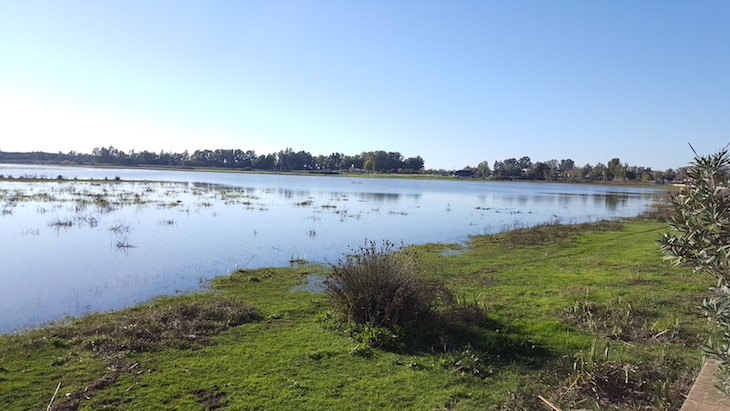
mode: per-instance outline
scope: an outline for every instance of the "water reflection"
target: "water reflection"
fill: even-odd
[[[358,199],[359,201],[381,203],[397,203],[401,196],[395,193],[384,193],[364,192],[362,193],[357,193]],[[417,195],[411,195],[407,197],[411,200],[416,200],[420,197]]]

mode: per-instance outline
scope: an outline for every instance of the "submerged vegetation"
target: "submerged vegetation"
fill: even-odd
[[[666,226],[654,219],[572,225],[550,224],[498,235],[474,236],[466,245],[426,244],[397,251],[369,246],[334,266],[298,265],[286,268],[241,269],[211,281],[209,292],[162,298],[118,312],[71,319],[69,324],[0,337],[0,402],[9,410],[42,409],[52,402],[51,409],[298,409],[350,409],[533,410],[548,409],[542,398],[562,409],[621,410],[678,410],[703,360],[701,349],[703,338],[712,328],[694,313],[711,280],[663,263],[655,241]],[[413,283],[422,304],[417,316],[361,316],[352,301],[296,287],[316,276],[331,276],[327,287],[336,295],[349,271],[361,271],[364,263],[373,263],[373,269],[397,270]],[[395,312],[407,301],[400,293],[383,302]]]

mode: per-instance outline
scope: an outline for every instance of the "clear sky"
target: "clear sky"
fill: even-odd
[[[0,151],[90,152],[94,147],[113,146],[123,150],[174,151],[236,147],[266,155],[289,147],[316,155],[339,152],[351,155],[374,150],[398,151],[407,157],[422,155],[428,168],[452,169],[526,155],[534,161],[570,158],[578,165],[604,163],[617,156],[625,163],[662,170],[686,165],[693,158],[688,142],[701,154],[713,153],[730,142],[730,1],[640,1],[480,0],[476,1],[382,0],[292,1],[79,0],[0,0]]]

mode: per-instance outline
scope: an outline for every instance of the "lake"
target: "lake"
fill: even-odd
[[[0,281],[0,333],[11,332],[68,316],[78,316],[87,312],[119,309],[155,296],[199,289],[209,278],[230,273],[237,268],[284,266],[300,261],[333,263],[368,240],[410,244],[433,242],[464,243],[471,235],[486,234],[553,221],[572,223],[636,216],[667,191],[656,189],[557,184],[363,178],[344,176],[311,176],[39,166],[0,164],[0,175],[50,178],[47,182],[32,183],[0,181]],[[81,182],[72,179],[120,180],[116,182]],[[53,181],[59,174],[65,181]]]

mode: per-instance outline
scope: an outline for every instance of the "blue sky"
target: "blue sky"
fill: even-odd
[[[175,151],[237,147],[266,154],[290,147],[317,155],[340,152],[351,155],[372,150],[398,151],[407,157],[421,155],[429,168],[451,169],[525,155],[536,161],[571,158],[579,165],[605,163],[616,156],[626,163],[662,169],[684,166],[693,158],[687,143],[707,155],[730,143],[730,1],[314,1],[74,1],[0,0],[0,151],[89,151],[109,144],[123,150]]]

